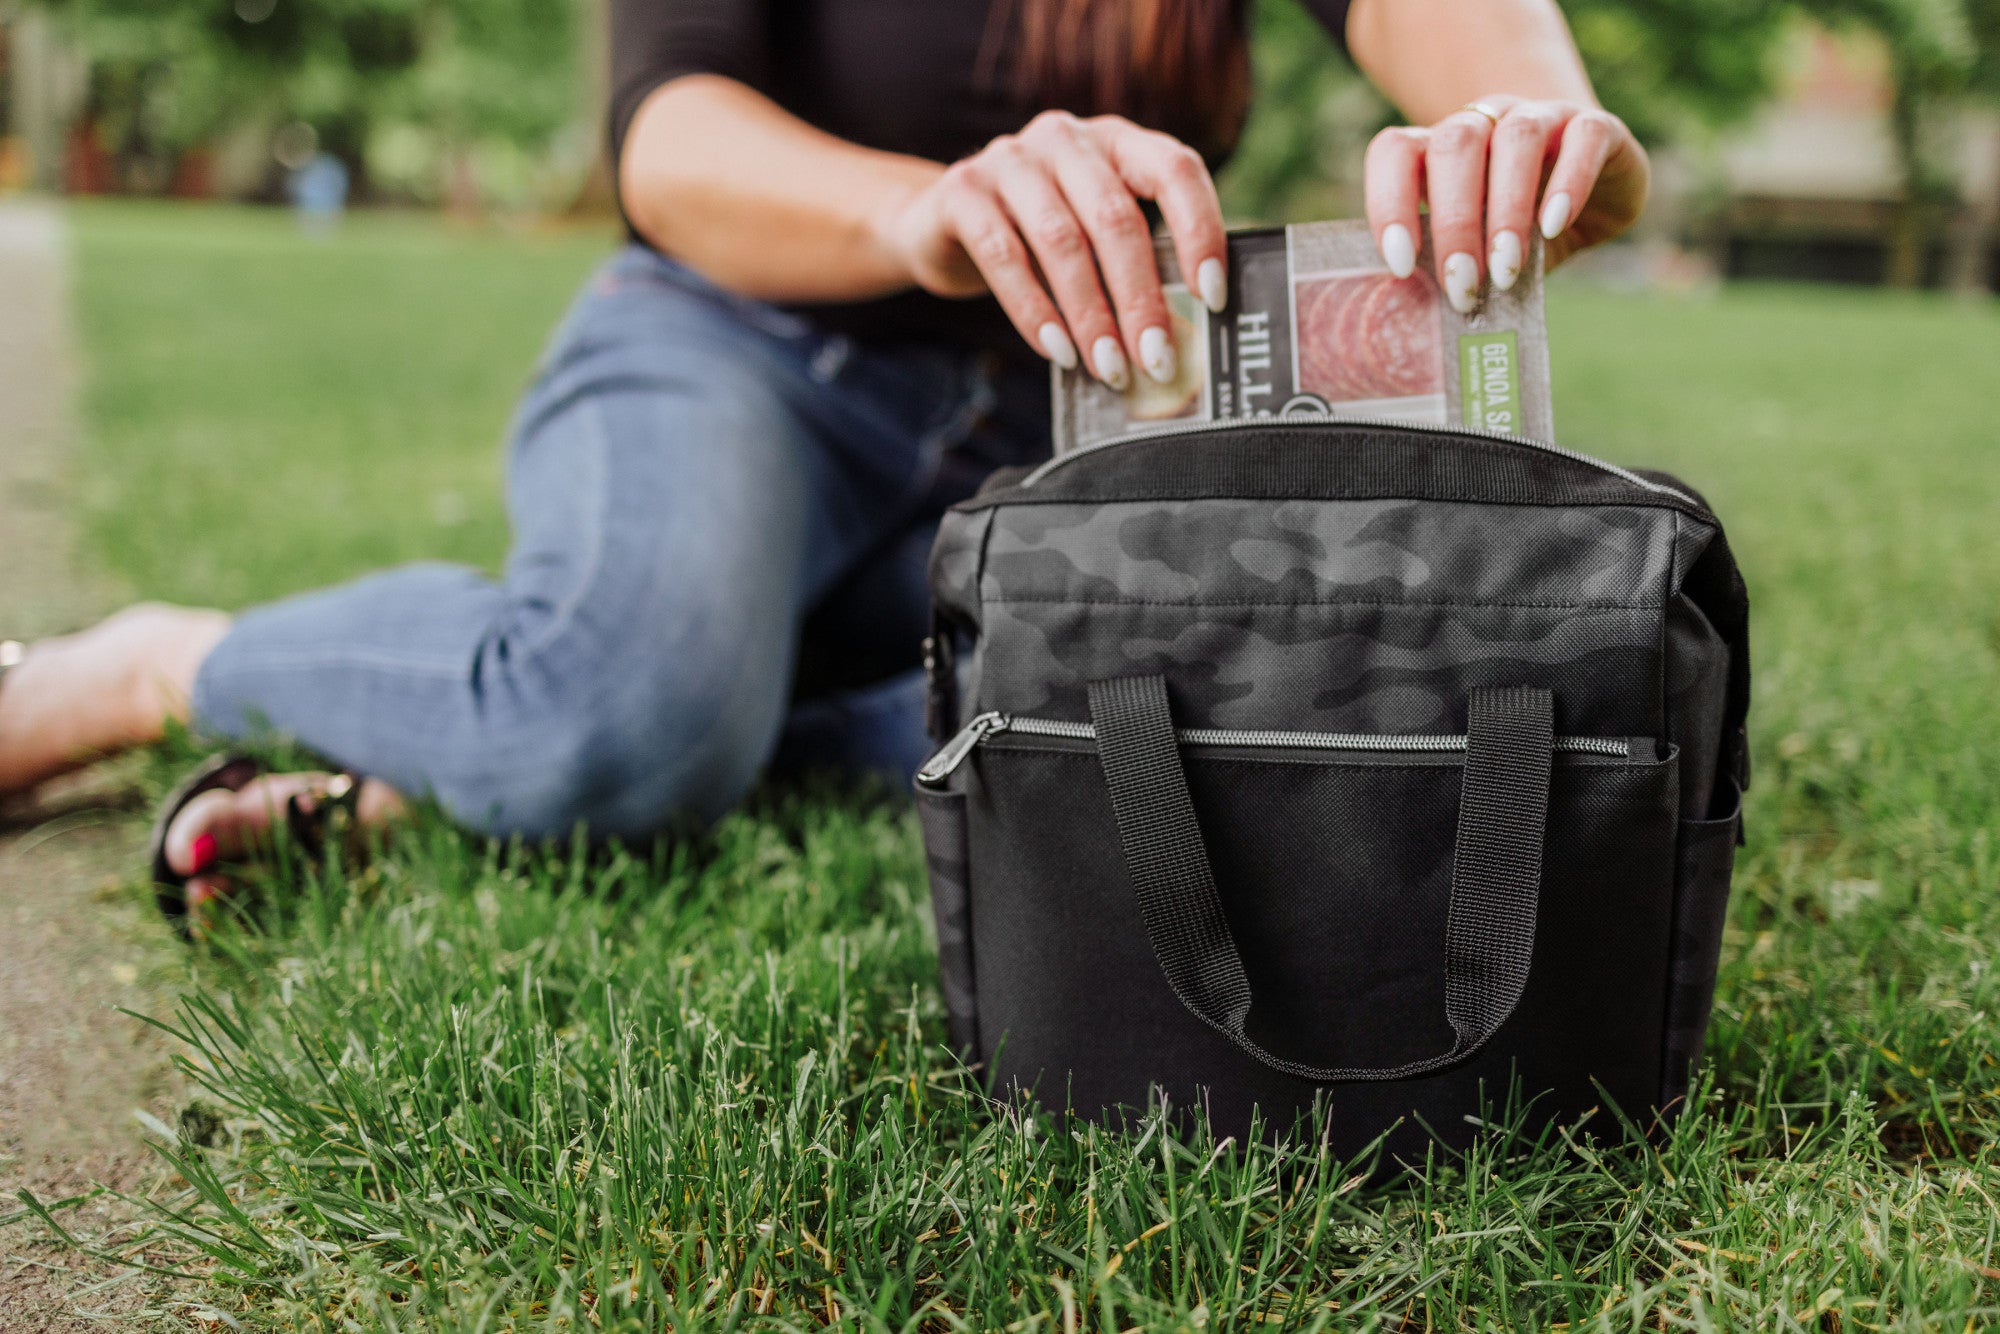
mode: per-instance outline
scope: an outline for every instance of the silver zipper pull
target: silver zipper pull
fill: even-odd
[[[1004,715],[996,711],[990,711],[974,717],[918,770],[915,776],[916,783],[929,787],[942,786],[976,746],[988,736],[1006,729],[1008,721]]]

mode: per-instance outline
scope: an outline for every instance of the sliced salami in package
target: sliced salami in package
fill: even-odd
[[[1172,321],[1180,373],[1171,384],[1160,384],[1134,369],[1134,384],[1121,395],[1081,371],[1054,371],[1054,439],[1057,454],[1132,432],[1203,422],[1291,414],[1449,426],[1553,441],[1539,238],[1533,239],[1520,279],[1505,293],[1486,285],[1474,314],[1461,316],[1449,306],[1434,276],[1435,264],[1426,219],[1415,274],[1399,280],[1385,268],[1365,222],[1339,221],[1235,232],[1228,237],[1229,303],[1221,313],[1210,312],[1180,274],[1169,240],[1158,238],[1156,249]]]

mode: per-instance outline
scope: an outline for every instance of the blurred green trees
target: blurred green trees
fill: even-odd
[[[1966,0],[1967,21],[1975,52],[1971,80],[1972,87],[1980,94],[1991,99],[2000,100],[2000,0]]]
[[[90,65],[90,114],[106,147],[121,159],[163,161],[190,146],[309,125],[311,141],[345,159],[359,177],[402,195],[433,196],[469,179],[476,161],[483,193],[531,193],[525,182],[562,145],[573,177],[599,142],[585,89],[601,0],[30,0],[61,15]],[[1927,235],[1955,198],[1936,130],[1967,95],[2000,96],[2000,0],[1562,0],[1580,49],[1603,97],[1649,143],[1658,144],[1736,122],[1771,92],[1776,44],[1797,15],[1880,34],[1891,56],[1896,141],[1903,156],[1906,201],[1901,270],[1921,261]],[[1354,175],[1366,137],[1395,115],[1336,53],[1332,42],[1294,0],[1254,0],[1258,108],[1224,186],[1234,216],[1278,219],[1355,208]]]
[[[306,143],[337,154],[365,181],[371,166],[420,176],[489,144],[542,146],[581,116],[577,0],[42,0],[63,22],[88,63],[88,112],[108,150],[124,159],[160,158],[240,132],[271,134],[286,126],[309,127]]]
[[[1741,119],[1772,91],[1774,48],[1783,31],[1789,6],[1773,0],[1567,0],[1564,7],[1600,98],[1646,141],[1654,144],[1703,128],[1726,126]]]
[[[1355,201],[1342,197],[1343,171],[1356,161],[1366,134],[1392,121],[1393,113],[1338,53],[1330,36],[1295,0],[1254,0],[1253,61],[1255,84],[1251,117],[1226,173],[1218,182],[1226,213],[1234,220],[1279,221],[1328,216],[1353,209]]]

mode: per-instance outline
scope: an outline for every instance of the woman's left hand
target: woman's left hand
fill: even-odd
[[[1477,308],[1486,276],[1499,291],[1511,288],[1522,269],[1531,227],[1538,227],[1545,239],[1545,265],[1551,269],[1577,251],[1620,235],[1639,216],[1647,197],[1651,171],[1645,151],[1621,119],[1592,104],[1497,95],[1484,97],[1428,127],[1394,127],[1380,132],[1369,146],[1365,163],[1365,199],[1369,223],[1387,266],[1401,277],[1415,271],[1419,204],[1427,195],[1438,278],[1455,310],[1468,314]]]

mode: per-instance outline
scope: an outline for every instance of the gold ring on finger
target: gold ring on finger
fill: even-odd
[[[1473,101],[1464,105],[1461,109],[1477,113],[1485,117],[1494,125],[1498,124],[1503,113],[1485,101]]]

